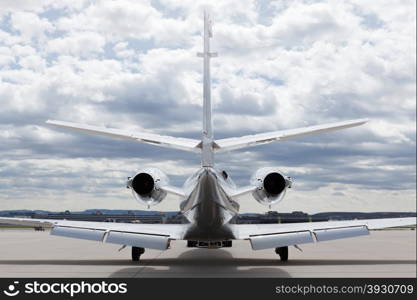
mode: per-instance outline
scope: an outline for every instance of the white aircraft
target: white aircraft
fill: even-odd
[[[201,153],[201,168],[186,180],[182,189],[170,185],[167,176],[157,168],[142,169],[134,176],[128,179],[127,184],[137,201],[150,207],[159,203],[169,194],[180,196],[183,200],[180,205],[181,213],[189,220],[188,224],[137,224],[18,218],[0,218],[4,223],[40,226],[52,226],[51,235],[118,244],[132,247],[132,261],[138,261],[145,248],[164,250],[168,249],[171,240],[187,240],[188,247],[205,247],[216,248],[232,246],[232,240],[249,240],[253,250],[274,249],[282,261],[288,260],[288,246],[325,241],[344,238],[368,235],[370,229],[410,225],[416,224],[416,218],[366,219],[362,220],[318,222],[283,224],[231,224],[232,218],[238,214],[239,206],[237,200],[240,196],[250,194],[261,204],[269,206],[277,203],[283,199],[287,190],[292,184],[292,178],[283,175],[276,167],[258,169],[247,187],[237,188],[227,173],[214,167],[214,154],[222,151],[242,148],[352,127],[367,123],[366,118],[289,130],[277,131],[239,137],[214,140],[212,125],[212,118],[210,76],[210,59],[218,55],[210,51],[210,40],[212,32],[209,16],[204,13],[204,52],[197,55],[204,60],[203,122],[202,140],[164,136],[155,134],[125,131],[60,121],[47,120],[47,123],[59,127],[107,137],[129,140],[165,147]]]

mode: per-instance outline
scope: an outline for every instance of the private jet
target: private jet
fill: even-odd
[[[368,235],[370,230],[416,224],[416,218],[395,218],[274,224],[238,224],[234,221],[239,212],[239,197],[251,196],[262,205],[270,207],[282,201],[288,189],[292,188],[293,178],[283,174],[277,167],[260,168],[254,173],[247,187],[237,187],[226,172],[215,167],[215,154],[227,151],[288,140],[300,137],[358,126],[366,123],[368,119],[358,119],[288,130],[276,131],[231,138],[215,139],[213,132],[211,95],[210,62],[218,54],[210,51],[210,40],[213,36],[210,16],[204,12],[203,52],[196,55],[203,59],[203,124],[201,139],[180,138],[149,133],[128,131],[87,125],[63,121],[49,120],[45,123],[58,127],[101,136],[139,142],[157,146],[201,153],[201,167],[186,180],[182,188],[170,185],[167,175],[158,168],[142,168],[133,176],[128,178],[126,184],[137,201],[149,207],[159,204],[170,194],[181,198],[179,210],[188,222],[183,224],[152,224],[118,223],[22,218],[0,218],[0,222],[4,223],[47,227],[51,227],[51,235],[117,244],[131,247],[131,257],[133,261],[138,261],[147,248],[151,249],[168,250],[171,240],[186,240],[188,247],[200,247],[213,248],[232,247],[233,240],[248,240],[253,250],[274,249],[282,261],[288,261],[288,247],[339,239]]]

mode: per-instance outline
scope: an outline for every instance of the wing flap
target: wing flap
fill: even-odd
[[[397,218],[375,219],[370,219],[343,221],[314,222],[300,223],[274,224],[231,224],[229,225],[236,239],[246,239],[250,240],[253,249],[255,250],[288,246],[312,242],[318,242],[369,235],[369,229],[377,229],[404,226],[416,225],[416,218],[410,218]]]
[[[60,226],[56,226],[51,230],[50,234],[52,235],[73,238],[82,239],[96,241],[102,241],[106,232],[107,231],[94,229],[76,228]]]
[[[239,137],[222,139],[215,141],[215,150],[219,152],[227,150],[232,150],[265,144],[277,141],[281,141],[294,138],[316,134],[326,132],[348,128],[358,126],[366,123],[369,119],[358,119],[356,120],[352,120],[334,123],[305,127],[296,129],[277,131]]]
[[[189,224],[144,224],[122,223],[100,222],[78,221],[43,219],[13,218],[8,218],[0,217],[0,223],[22,225],[49,227],[53,227],[51,231],[51,235],[73,238],[111,243],[163,250],[168,248],[169,239],[183,239]]]
[[[369,229],[365,226],[356,226],[352,227],[329,229],[322,229],[316,230],[285,233],[266,235],[254,235],[249,237],[251,244],[253,250],[260,250],[288,246],[310,243],[327,241],[346,238],[356,237],[365,235],[369,235]]]
[[[365,226],[359,226],[355,227],[342,228],[330,229],[324,229],[312,231],[315,236],[317,241],[319,242],[332,240],[339,239],[354,237],[365,235],[369,235],[369,231],[367,227]]]
[[[302,232],[286,233],[267,235],[251,236],[250,239],[251,245],[253,250],[260,250],[286,246],[291,245],[295,245],[307,243],[313,243],[314,241],[312,235],[310,231],[304,231]]]
[[[187,138],[180,138],[169,136],[165,136],[156,134],[136,132],[129,132],[122,130],[95,126],[55,120],[49,120],[45,123],[61,128],[68,129],[90,134],[134,141],[164,147],[172,148],[194,152],[198,152],[200,150],[198,147],[201,141]]]
[[[133,233],[125,232],[110,231],[106,239],[106,243],[111,243],[132,246],[147,248],[153,249],[164,250],[168,248],[169,236],[155,235],[149,235]]]

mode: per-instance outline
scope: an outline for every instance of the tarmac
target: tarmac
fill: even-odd
[[[252,250],[248,241],[233,241],[233,248],[211,249],[186,248],[186,241],[172,241],[170,250],[162,251],[147,249],[140,262],[133,262],[129,259],[131,254],[129,246],[119,252],[120,246],[116,245],[54,236],[50,236],[48,231],[40,232],[31,229],[1,229],[0,234],[0,277],[16,278],[29,277],[45,277],[49,278],[70,277],[84,278],[89,277],[124,277],[288,277],[309,277],[416,277],[416,230],[398,230],[374,231],[368,236],[310,244],[301,245],[302,252],[291,246],[288,262],[281,262],[273,249],[257,251]]]

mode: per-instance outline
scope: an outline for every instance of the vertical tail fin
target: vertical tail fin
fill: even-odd
[[[198,53],[198,57],[203,57],[204,62],[203,81],[203,121],[202,144],[202,166],[212,167],[214,163],[214,152],[212,148],[213,137],[212,118],[211,91],[210,66],[210,59],[218,54],[210,52],[210,39],[212,36],[212,30],[211,23],[208,12],[204,11],[204,53]]]

